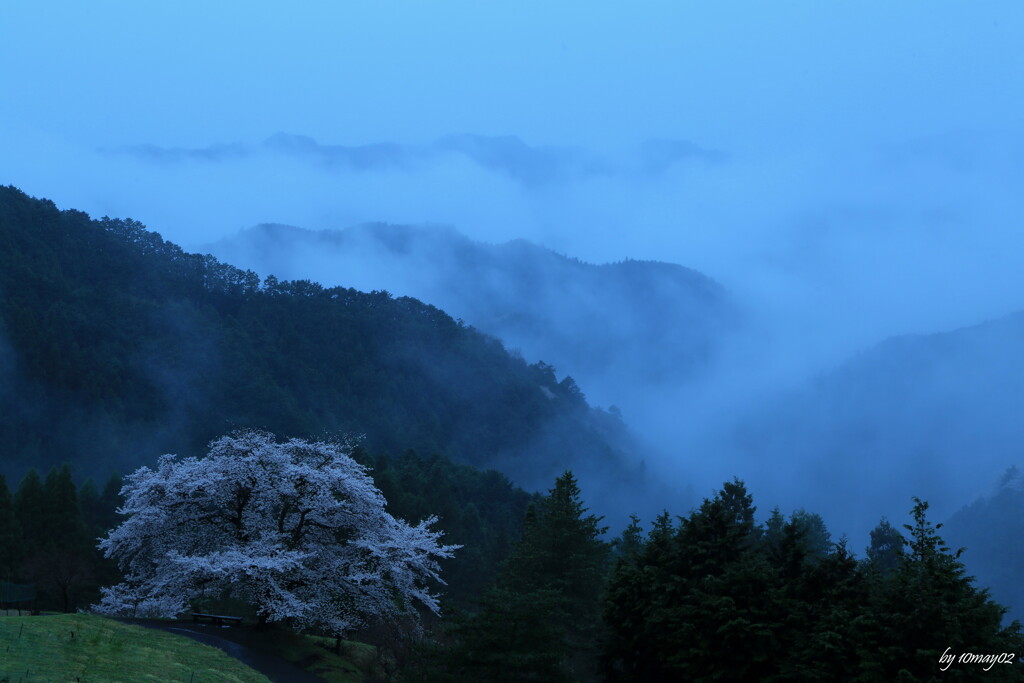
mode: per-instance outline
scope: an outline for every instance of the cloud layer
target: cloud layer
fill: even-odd
[[[526,2],[505,8],[463,1],[352,6],[317,1],[283,11],[273,3],[250,3],[245,12],[187,1],[165,6],[116,3],[7,3],[0,18],[0,60],[5,66],[4,97],[0,99],[0,181],[96,215],[132,216],[188,248],[207,243],[263,222],[330,230],[370,222],[449,225],[473,239],[496,244],[521,237],[596,264],[631,258],[669,261],[699,270],[723,284],[747,320],[749,333],[725,344],[711,381],[669,394],[623,389],[637,398],[628,419],[665,445],[664,470],[707,487],[750,466],[742,452],[714,451],[716,422],[824,374],[891,335],[949,330],[1024,309],[1024,238],[1022,97],[1024,5],[1006,0],[980,4],[868,1],[846,6],[816,2],[641,3],[634,6]],[[779,472],[803,466],[781,455]],[[279,129],[307,135],[271,137]]]

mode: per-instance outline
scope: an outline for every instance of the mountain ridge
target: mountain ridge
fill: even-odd
[[[439,309],[411,298],[339,287],[326,288],[307,280],[283,281],[221,263],[211,256],[187,253],[134,220],[95,219],[5,186],[0,194],[0,370],[5,373],[0,438],[4,471],[19,475],[18,469],[68,460],[102,476],[112,468],[133,468],[165,451],[195,453],[212,438],[232,429],[257,427],[292,436],[322,436],[355,430],[366,434],[367,449],[397,453],[407,448],[440,453],[479,467],[498,467],[527,487],[545,485],[565,467],[628,479],[634,476],[624,449],[636,445],[620,420],[589,406],[571,378],[558,379],[552,366],[528,363],[507,353],[501,343],[459,323]]]
[[[612,157],[574,146],[531,145],[515,135],[487,135],[464,133],[444,135],[428,143],[418,144],[385,141],[362,144],[325,144],[307,135],[278,132],[257,143],[230,142],[198,147],[165,147],[153,144],[131,145],[99,150],[104,154],[133,157],[147,162],[164,164],[197,163],[221,163],[265,155],[276,155],[330,170],[346,170],[358,172],[383,171],[459,161],[502,175],[523,186],[532,188],[562,184],[584,178],[623,175],[642,177],[660,176],[680,164],[720,165],[730,161],[730,155],[719,150],[709,149],[687,140],[667,139],[646,140],[623,155]]]
[[[315,230],[264,223],[204,247],[217,256],[255,270],[410,295],[436,305],[521,352],[532,361],[547,361],[579,380],[600,404],[614,404],[637,380],[662,384],[687,381],[704,369],[720,341],[741,324],[738,311],[725,288],[702,273],[678,264],[628,259],[614,263],[591,264],[521,239],[498,244],[476,241],[448,226],[418,226],[370,223],[337,230]]]

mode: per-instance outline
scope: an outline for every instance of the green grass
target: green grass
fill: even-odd
[[[98,616],[82,614],[48,616],[0,617],[0,683],[25,683],[41,681],[181,681],[194,683],[233,682],[269,683],[268,679],[219,650],[188,638],[152,629],[128,625]]]

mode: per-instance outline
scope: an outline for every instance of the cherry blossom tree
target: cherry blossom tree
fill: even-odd
[[[116,558],[126,578],[123,583],[103,589],[102,601],[92,607],[103,614],[173,616],[184,611],[192,599],[228,588],[254,604],[261,622],[288,620],[300,629],[317,628],[339,637],[373,616],[394,616],[413,611],[416,602],[437,613],[439,604],[427,584],[440,581],[438,559],[450,557],[459,546],[440,545],[441,532],[431,530],[435,517],[413,526],[390,515],[365,468],[350,458],[351,443],[307,442],[296,438],[280,443],[269,433],[248,430],[216,439],[203,459],[162,455],[155,470],[144,466],[126,478],[124,506],[118,511],[127,519],[99,542],[107,557]]]

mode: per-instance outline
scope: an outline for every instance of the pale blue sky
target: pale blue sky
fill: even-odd
[[[586,260],[661,259],[696,268],[721,281],[751,319],[749,336],[735,344],[696,402],[710,419],[826,371],[890,335],[947,330],[1024,309],[1024,1],[860,0],[653,2],[445,2],[206,2],[0,0],[0,182],[96,215],[131,216],[189,248],[264,221],[333,229],[367,221],[450,224],[473,238],[496,241],[525,237]],[[326,145],[399,142],[422,149],[445,134],[516,135],[530,145],[578,145],[612,170],[604,173],[565,171],[557,182],[529,184],[466,155],[444,152],[407,165],[364,167],[319,165],[317,155],[285,154],[259,143],[277,132],[309,136]],[[636,145],[654,138],[685,140],[730,155],[726,163],[680,162],[656,174],[637,173]],[[705,437],[701,419],[681,420],[672,397],[653,396],[663,412],[629,416],[646,435],[682,452]],[[233,143],[245,153],[217,159],[185,154],[177,161],[111,150],[135,146],[199,148]],[[757,464],[703,458],[705,484],[754,470]],[[986,482],[999,473],[989,463],[973,474]]]
[[[4,64],[0,124],[95,145],[148,143],[192,146],[262,138],[278,130],[300,132],[328,142],[351,144],[388,140],[420,142],[451,132],[517,134],[534,143],[599,145],[628,143],[648,137],[679,137],[722,148],[892,140],[965,128],[1002,129],[1021,125],[1024,60],[1024,4],[1017,2],[622,2],[133,2],[56,2],[7,0],[0,9],[0,63]]]
[[[843,310],[826,337],[843,340],[842,353],[892,333],[945,329],[1024,307],[1024,278],[1015,255],[1024,250],[1024,208],[1019,198],[1024,171],[1024,3],[919,0],[842,2],[372,2],[59,2],[4,0],[0,13],[0,181],[91,213],[135,217],[189,248],[265,220],[325,229],[369,221],[449,223],[473,237],[495,241],[526,237],[585,259],[660,258],[699,268],[763,306],[788,307],[805,319],[793,328],[802,340]],[[530,145],[577,145],[616,160],[648,138],[682,139],[732,155],[721,166],[680,165],[657,177],[580,175],[554,185],[531,187],[457,156],[403,169],[331,170],[267,153],[215,163],[160,164],[96,151],[135,145],[200,148],[220,143],[256,144],[278,131],[311,136],[323,144],[427,143],[446,134],[518,135]]]

